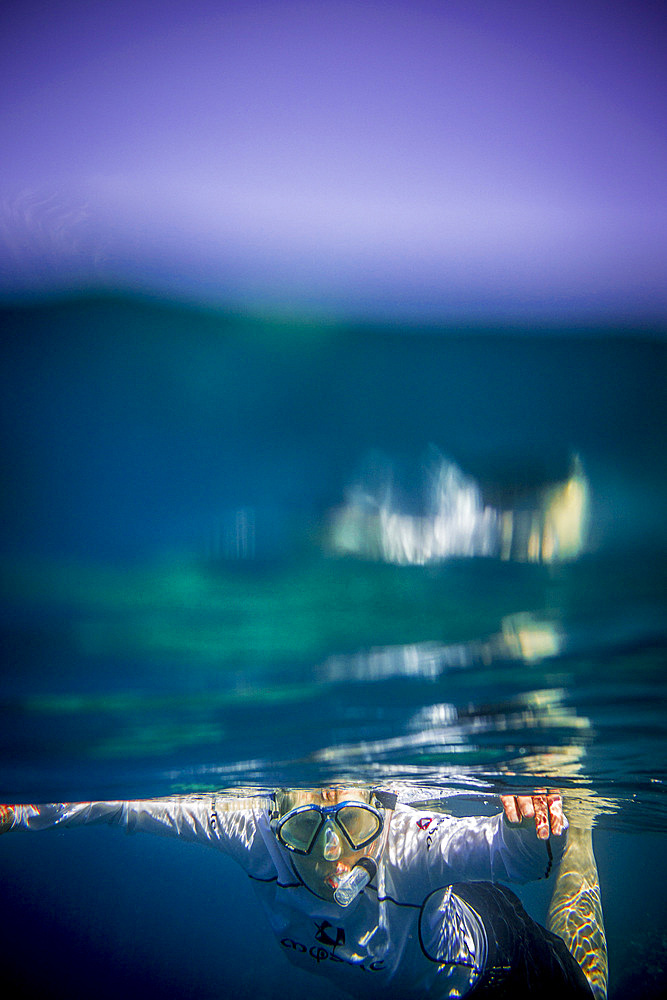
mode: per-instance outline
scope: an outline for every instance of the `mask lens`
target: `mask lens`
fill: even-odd
[[[294,850],[305,853],[309,851],[322,823],[322,816],[316,808],[308,808],[292,815],[288,814],[279,829],[280,837],[286,846]]]
[[[341,826],[353,847],[358,848],[366,844],[377,837],[381,829],[381,822],[377,814],[372,810],[363,806],[349,805],[340,809],[336,816],[337,823]]]

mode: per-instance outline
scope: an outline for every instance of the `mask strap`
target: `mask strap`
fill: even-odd
[[[394,810],[396,806],[398,797],[396,793],[380,790],[373,790],[372,797],[379,805],[388,810]]]
[[[212,795],[215,803],[215,807],[218,812],[234,812],[242,810],[251,810],[256,811],[267,810],[272,818],[277,815],[277,806],[275,796],[271,795],[253,794],[234,796],[224,792],[217,792]]]

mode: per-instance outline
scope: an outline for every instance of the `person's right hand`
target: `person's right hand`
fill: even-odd
[[[541,790],[528,795],[504,795],[500,796],[506,816],[509,822],[515,824],[519,823],[526,819],[534,818],[537,836],[540,839],[549,839],[550,832],[557,836],[562,834],[565,823],[561,795],[557,792],[548,792]]]
[[[8,805],[4,805],[0,804],[0,834],[8,832],[13,823],[14,817],[14,812],[12,807]]]

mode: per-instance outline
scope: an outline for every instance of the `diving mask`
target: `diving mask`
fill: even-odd
[[[397,797],[394,793],[376,789],[371,792],[363,792],[364,799],[353,788],[352,794],[331,805],[318,801],[326,796],[314,793],[313,801],[294,806],[283,813],[281,808],[288,794],[294,802],[293,794],[282,790],[274,795],[274,808],[270,817],[271,828],[279,844],[291,853],[293,867],[299,879],[316,895],[323,899],[334,900],[343,906],[350,904],[373,877],[385,847],[392,813]],[[366,867],[364,858],[372,862]],[[338,898],[333,894],[340,889]]]
[[[384,827],[384,819],[380,811],[371,805],[352,801],[345,801],[336,805],[324,806],[312,803],[300,806],[290,810],[272,825],[278,841],[289,850],[299,855],[309,855],[325,824],[332,824],[343,836],[352,850],[358,851],[369,845],[379,837]]]

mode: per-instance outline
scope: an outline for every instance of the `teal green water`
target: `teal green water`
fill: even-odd
[[[646,900],[656,894],[635,868],[635,852],[659,858],[667,829],[665,729],[665,580],[667,472],[664,443],[667,342],[655,331],[399,330],[242,319],[119,297],[4,309],[1,365],[3,670],[0,691],[0,801],[126,798],[202,789],[314,784],[340,779],[394,783],[433,798],[450,789],[488,804],[500,790],[548,785],[561,788],[596,818],[619,991],[632,961],[638,978],[660,980],[665,937],[646,945],[661,923]],[[113,878],[114,865],[146,868],[144,848],[115,847],[96,833],[93,848],[76,841],[91,880]],[[586,487],[586,515],[568,551],[553,491],[566,482],[578,467]],[[32,894],[45,893],[49,864],[77,867],[65,847],[52,841],[47,861],[31,846],[3,875],[20,896],[18,871],[34,870]],[[176,865],[173,892],[183,908],[188,866],[160,846],[148,889],[162,899],[159,864]],[[212,916],[198,896],[199,965],[215,963],[207,937]],[[127,949],[127,935],[106,911],[98,927]],[[62,935],[82,926],[83,898],[62,922]],[[639,937],[630,956],[624,911],[633,912]],[[560,556],[547,536],[545,497],[550,499]],[[100,849],[115,860],[95,875],[93,856]],[[268,971],[258,995],[275,996]]]

